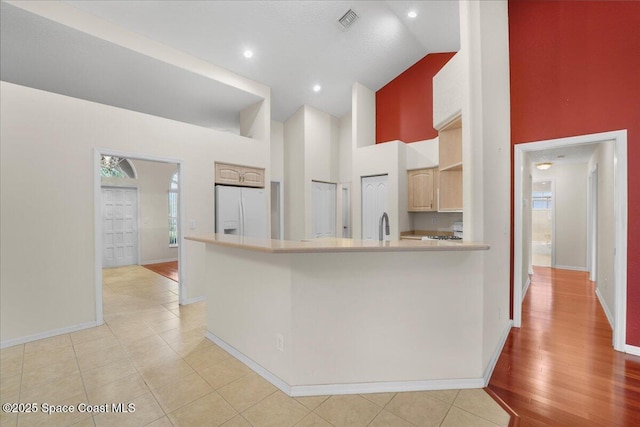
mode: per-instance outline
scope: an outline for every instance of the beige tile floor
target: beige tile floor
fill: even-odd
[[[205,303],[199,303],[181,307],[178,303],[176,283],[141,267],[134,266],[105,270],[103,275],[105,325],[0,350],[0,401],[60,405],[134,403],[135,413],[96,413],[82,412],[47,414],[1,414],[0,426],[233,426],[394,426],[508,426],[509,416],[482,390],[459,390],[290,398],[217,346],[205,338]]]

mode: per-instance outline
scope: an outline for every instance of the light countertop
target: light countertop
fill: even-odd
[[[282,240],[255,238],[233,235],[217,234],[188,235],[185,239],[214,245],[232,247],[268,253],[323,253],[346,252],[392,252],[415,251],[467,251],[488,250],[489,246],[482,243],[466,242],[406,240],[399,240],[380,242],[380,241],[337,238],[329,238],[311,239],[299,241]]]

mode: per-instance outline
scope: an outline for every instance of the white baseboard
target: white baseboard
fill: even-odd
[[[509,333],[513,326],[513,320],[509,320],[503,332],[499,342],[494,351],[492,355],[483,377],[483,383],[482,387],[486,387],[489,382],[503,348],[509,335]]]
[[[292,386],[257,363],[212,333],[207,331],[205,336],[286,394],[293,397],[324,395],[353,394],[391,392],[423,391],[434,390],[459,389],[481,388],[485,386],[483,378],[426,380],[394,382],[375,382],[363,383],[331,384]]]
[[[291,386],[281,379],[254,361],[214,334],[207,330],[205,334],[206,337],[222,348],[251,369],[278,388],[286,394],[291,396]]]
[[[460,389],[472,389],[484,387],[482,378],[470,378],[466,379],[455,379],[423,380],[396,382],[382,382],[360,383],[338,384],[329,384],[302,386],[294,386],[290,387],[290,396],[297,397],[324,395],[360,394],[390,392],[432,391],[437,390]]]
[[[151,260],[145,261],[140,263],[140,265],[145,265],[161,263],[169,262],[173,262],[178,261],[178,258],[172,258],[170,259]]]
[[[583,271],[583,272],[587,271],[586,267],[579,266],[575,266],[559,265],[556,264],[553,268],[560,269],[578,271]]]
[[[599,288],[596,287],[595,293],[604,312],[611,328],[614,329],[614,323],[613,316],[610,310],[606,304],[604,299],[600,292]]]
[[[5,348],[17,345],[31,342],[64,334],[78,331],[94,327],[99,326],[98,322],[95,321],[67,327],[44,332],[23,337],[1,341],[0,344],[0,348]]]
[[[200,297],[196,297],[185,299],[179,304],[183,305],[188,305],[204,301],[206,300],[206,297],[204,296],[198,296]]]
[[[640,356],[640,347],[636,346],[629,345],[625,345],[625,351],[626,353],[638,356]]]
[[[531,283],[531,277],[530,274],[527,278],[527,280],[523,288],[521,301],[524,301],[526,295],[528,291],[529,287]]]

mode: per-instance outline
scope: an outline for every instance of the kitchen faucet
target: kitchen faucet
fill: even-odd
[[[384,236],[385,235],[389,236],[390,234],[389,222],[389,218],[386,212],[384,212],[381,217],[380,219],[379,226],[379,241],[383,241]],[[384,233],[383,235],[383,224],[386,219],[386,225],[384,229]]]

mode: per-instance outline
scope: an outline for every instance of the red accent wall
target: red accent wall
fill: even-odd
[[[513,144],[615,130],[628,129],[628,241],[627,344],[640,346],[640,226],[640,167],[632,166],[640,161],[640,2],[594,1],[535,1],[509,0],[509,15],[511,100],[511,138]]]
[[[448,61],[456,53],[439,53],[437,54],[429,54],[413,65],[382,88],[376,92],[376,143],[398,140],[406,142],[415,142],[437,137],[437,132],[433,127],[433,98],[432,81],[433,77]]]

